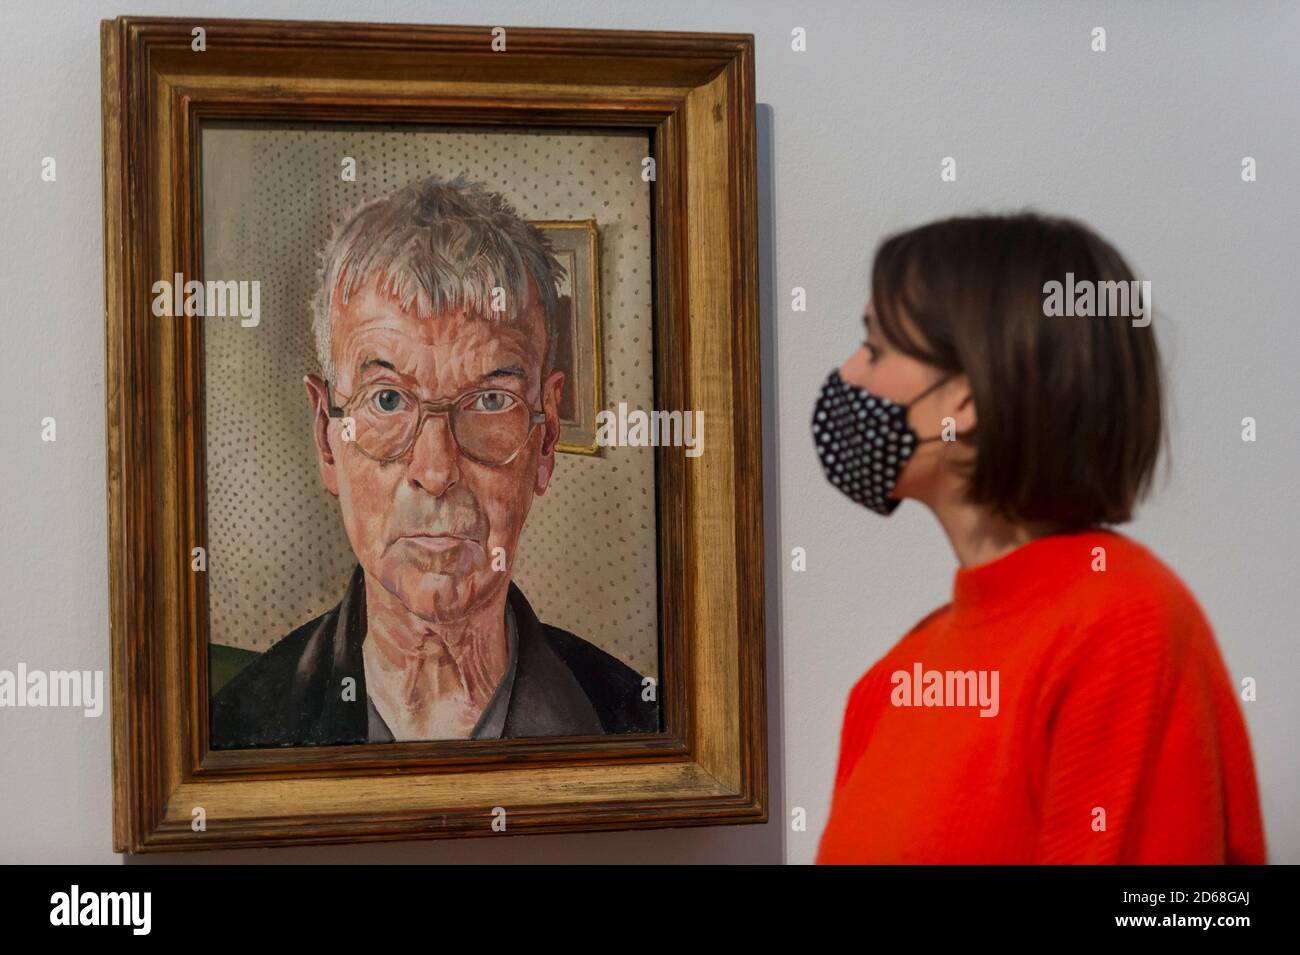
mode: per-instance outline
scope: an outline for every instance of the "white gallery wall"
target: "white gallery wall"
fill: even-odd
[[[1300,695],[1294,693],[1300,655],[1295,619],[1300,338],[1295,259],[1300,250],[1300,6],[1293,3],[1030,3],[697,2],[607,3],[224,0],[220,3],[22,1],[8,4],[0,44],[0,223],[0,608],[0,667],[108,670],[99,21],[119,14],[248,17],[737,32],[755,34],[759,146],[772,819],[769,825],[156,856],[164,861],[446,862],[811,862],[826,818],[844,701],[851,684],[919,618],[947,599],[956,562],[928,512],[909,503],[886,521],[850,503],[823,480],[808,431],[812,403],[825,374],[857,346],[873,248],[887,233],[952,213],[1030,208],[1080,217],[1114,242],[1153,289],[1172,402],[1172,467],[1128,531],[1180,573],[1212,620],[1232,678],[1255,677],[1259,700],[1246,705],[1272,861],[1300,863]],[[0,862],[121,862],[111,851],[110,722],[72,710],[0,708]],[[796,545],[808,551],[807,571],[791,571],[789,553]],[[940,181],[942,157],[956,158],[957,181]],[[1241,441],[1241,419],[1257,419],[1258,441]],[[793,287],[807,289],[808,311],[790,310]],[[1107,52],[1090,50],[1093,27],[1107,29]],[[1244,156],[1256,158],[1258,181],[1241,181]],[[57,181],[41,181],[41,161],[55,156]],[[57,419],[57,441],[41,441],[43,418]],[[806,29],[807,52],[791,50],[792,29]]]

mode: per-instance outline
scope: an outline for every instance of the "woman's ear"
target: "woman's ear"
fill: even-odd
[[[326,488],[333,496],[338,497],[338,485],[335,458],[330,444],[329,431],[330,418],[329,413],[330,401],[328,389],[324,380],[317,375],[306,375],[303,380],[306,388],[312,415],[311,425],[314,445],[317,454],[319,473]]]
[[[949,400],[950,414],[955,421],[956,431],[959,436],[965,436],[973,432],[977,423],[977,416],[970,383],[968,376],[962,373],[955,376],[950,384],[951,396]]]

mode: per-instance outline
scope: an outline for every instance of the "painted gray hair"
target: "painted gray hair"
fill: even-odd
[[[547,339],[543,376],[550,373],[554,361],[559,287],[565,272],[543,232],[520,219],[505,198],[460,175],[449,182],[434,174],[357,207],[336,231],[321,256],[320,283],[312,303],[314,336],[321,372],[327,380],[336,381],[331,352],[331,311],[336,294],[344,302],[366,282],[378,280],[380,292],[394,296],[404,311],[416,306],[420,315],[434,316],[446,310],[459,310],[480,319],[517,321],[528,302],[528,279],[530,275],[538,290]],[[505,289],[506,309],[502,312],[491,311],[493,287]]]

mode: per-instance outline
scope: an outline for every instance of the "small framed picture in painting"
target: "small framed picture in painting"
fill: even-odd
[[[603,407],[602,374],[602,334],[599,283],[599,234],[596,219],[576,221],[540,221],[531,223],[545,235],[563,264],[564,276],[558,295],[556,346],[556,366],[565,372],[567,384],[559,398],[561,428],[559,451],[584,454],[600,454],[602,445],[598,444],[596,418]],[[635,347],[641,341],[630,341]]]
[[[485,835],[500,830],[538,832],[757,822],[766,818],[761,495],[751,36],[628,32],[476,28],[238,21],[204,23],[200,51],[190,21],[120,18],[103,24],[115,845],[125,851]]]

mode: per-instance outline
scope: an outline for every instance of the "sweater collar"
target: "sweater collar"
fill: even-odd
[[[1081,531],[1052,533],[1032,540],[999,557],[981,564],[959,568],[955,573],[952,598],[953,621],[956,626],[966,628],[983,625],[1015,611],[1023,612],[1065,588],[1078,575],[1089,572],[1095,546],[1104,546],[1117,535],[1111,530],[1093,529]]]

